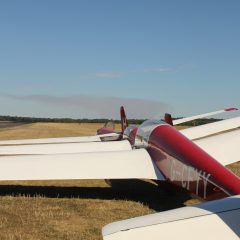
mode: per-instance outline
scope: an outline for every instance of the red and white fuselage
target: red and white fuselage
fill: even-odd
[[[179,186],[204,199],[215,199],[233,195],[240,194],[240,179],[203,150],[173,127],[163,121],[153,120],[148,120],[138,127],[127,128],[125,132],[128,136],[131,143],[135,148],[146,148],[157,167],[167,180]]]

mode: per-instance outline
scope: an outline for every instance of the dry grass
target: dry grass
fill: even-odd
[[[173,127],[177,128],[175,129],[182,130],[188,128],[190,128],[190,126],[184,126],[180,125],[180,126],[177,125]]]
[[[78,184],[72,182],[75,187],[65,186],[64,182],[52,183],[59,186],[45,186],[51,184],[47,183],[32,182],[29,184],[20,182],[16,185],[0,185],[0,225],[1,229],[0,234],[0,239],[84,239],[90,240],[97,239],[101,239],[101,228],[105,225],[114,221],[143,215],[151,213],[155,211],[161,211],[182,206],[186,198],[179,196],[170,197],[162,192],[153,184],[146,182],[135,180],[137,182],[131,181],[127,181],[124,188],[111,188],[105,185],[104,181],[95,181],[85,182],[78,181]],[[129,183],[133,183],[134,187],[129,187]],[[91,185],[91,187],[87,187],[83,185]],[[37,186],[38,184],[44,186]]]
[[[73,240],[77,239],[92,240],[102,239],[101,234],[101,228],[105,225],[111,222],[136,216],[140,216],[157,211],[161,211],[182,206],[185,204],[192,204],[197,202],[182,193],[177,193],[173,196],[168,195],[154,184],[148,181],[134,180],[125,180],[120,186],[118,181],[112,181],[112,188],[102,180],[63,180],[61,181],[4,181],[0,182],[0,239],[21,240],[47,240],[52,239]],[[103,124],[79,124],[49,123],[37,123],[19,126],[12,128],[0,130],[0,139],[37,138],[88,135],[95,134],[96,130]],[[232,167],[233,171],[239,174],[240,165],[235,163]]]
[[[107,201],[95,199],[60,198],[34,197],[18,197],[6,196],[0,198],[0,210],[1,214],[0,219],[0,225],[1,229],[0,234],[0,239],[22,239],[26,240],[49,239],[101,239],[101,227],[109,222],[122,218],[127,218],[131,216],[136,216],[148,213],[148,209],[141,204],[132,201],[116,200]]]
[[[20,126],[13,127],[7,128],[2,128],[0,131],[0,139],[15,139],[36,138],[59,137],[82,136],[93,135],[95,134],[97,129],[102,127],[103,125],[104,124],[92,123],[94,124],[84,123],[35,123],[33,124],[24,124]],[[120,124],[116,124],[116,129],[119,130],[120,128]]]
[[[237,175],[240,176],[240,160],[239,162],[229,165],[228,168]]]

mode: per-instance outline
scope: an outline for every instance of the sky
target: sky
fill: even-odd
[[[29,0],[2,0],[0,4],[0,115],[47,117],[96,118],[104,117],[113,118],[119,118],[119,106],[124,105],[129,118],[160,118],[166,112],[170,112],[174,116],[178,117],[218,110],[229,107],[240,107],[240,1],[234,0],[127,0],[45,0],[38,1]]]

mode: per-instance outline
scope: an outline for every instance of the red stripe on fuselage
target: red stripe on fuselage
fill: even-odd
[[[230,195],[240,194],[240,178],[235,175],[223,166],[213,158],[171,126],[169,125],[160,125],[153,130],[150,136],[148,150],[152,158],[160,170],[168,180],[176,184],[205,199],[216,198],[220,197],[219,195],[219,191],[216,191],[216,186],[222,189],[226,193]]]

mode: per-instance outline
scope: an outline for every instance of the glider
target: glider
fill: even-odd
[[[208,113],[206,113],[198,115],[185,118],[178,119],[174,120],[172,120],[172,118],[171,114],[166,113],[165,116],[165,122],[167,122],[171,124],[172,125],[176,125],[184,123],[198,119],[207,117],[219,114],[228,112],[238,110],[237,108],[228,108],[226,109],[220,110]]]
[[[239,152],[240,144],[240,117],[220,121],[178,131],[172,125],[177,124],[181,121],[174,122],[169,115],[163,120],[147,120],[139,126],[129,126],[123,106],[120,112],[121,116],[122,129],[119,133],[105,127],[98,130],[96,136],[84,137],[39,139],[0,141],[0,180],[33,180],[66,179],[129,179],[138,178],[159,181],[166,181],[203,199],[212,201],[190,207],[186,207],[164,212],[113,223],[104,227],[102,231],[104,240],[137,239],[143,240],[148,239],[159,239],[159,237],[171,240],[177,238],[186,240],[194,238],[198,240],[203,239],[233,240],[239,239],[240,233],[240,178],[228,170],[225,166],[240,160]],[[204,114],[205,117],[215,114],[235,110],[235,108]],[[181,123],[198,118],[204,116],[199,115],[189,118],[182,119]]]

